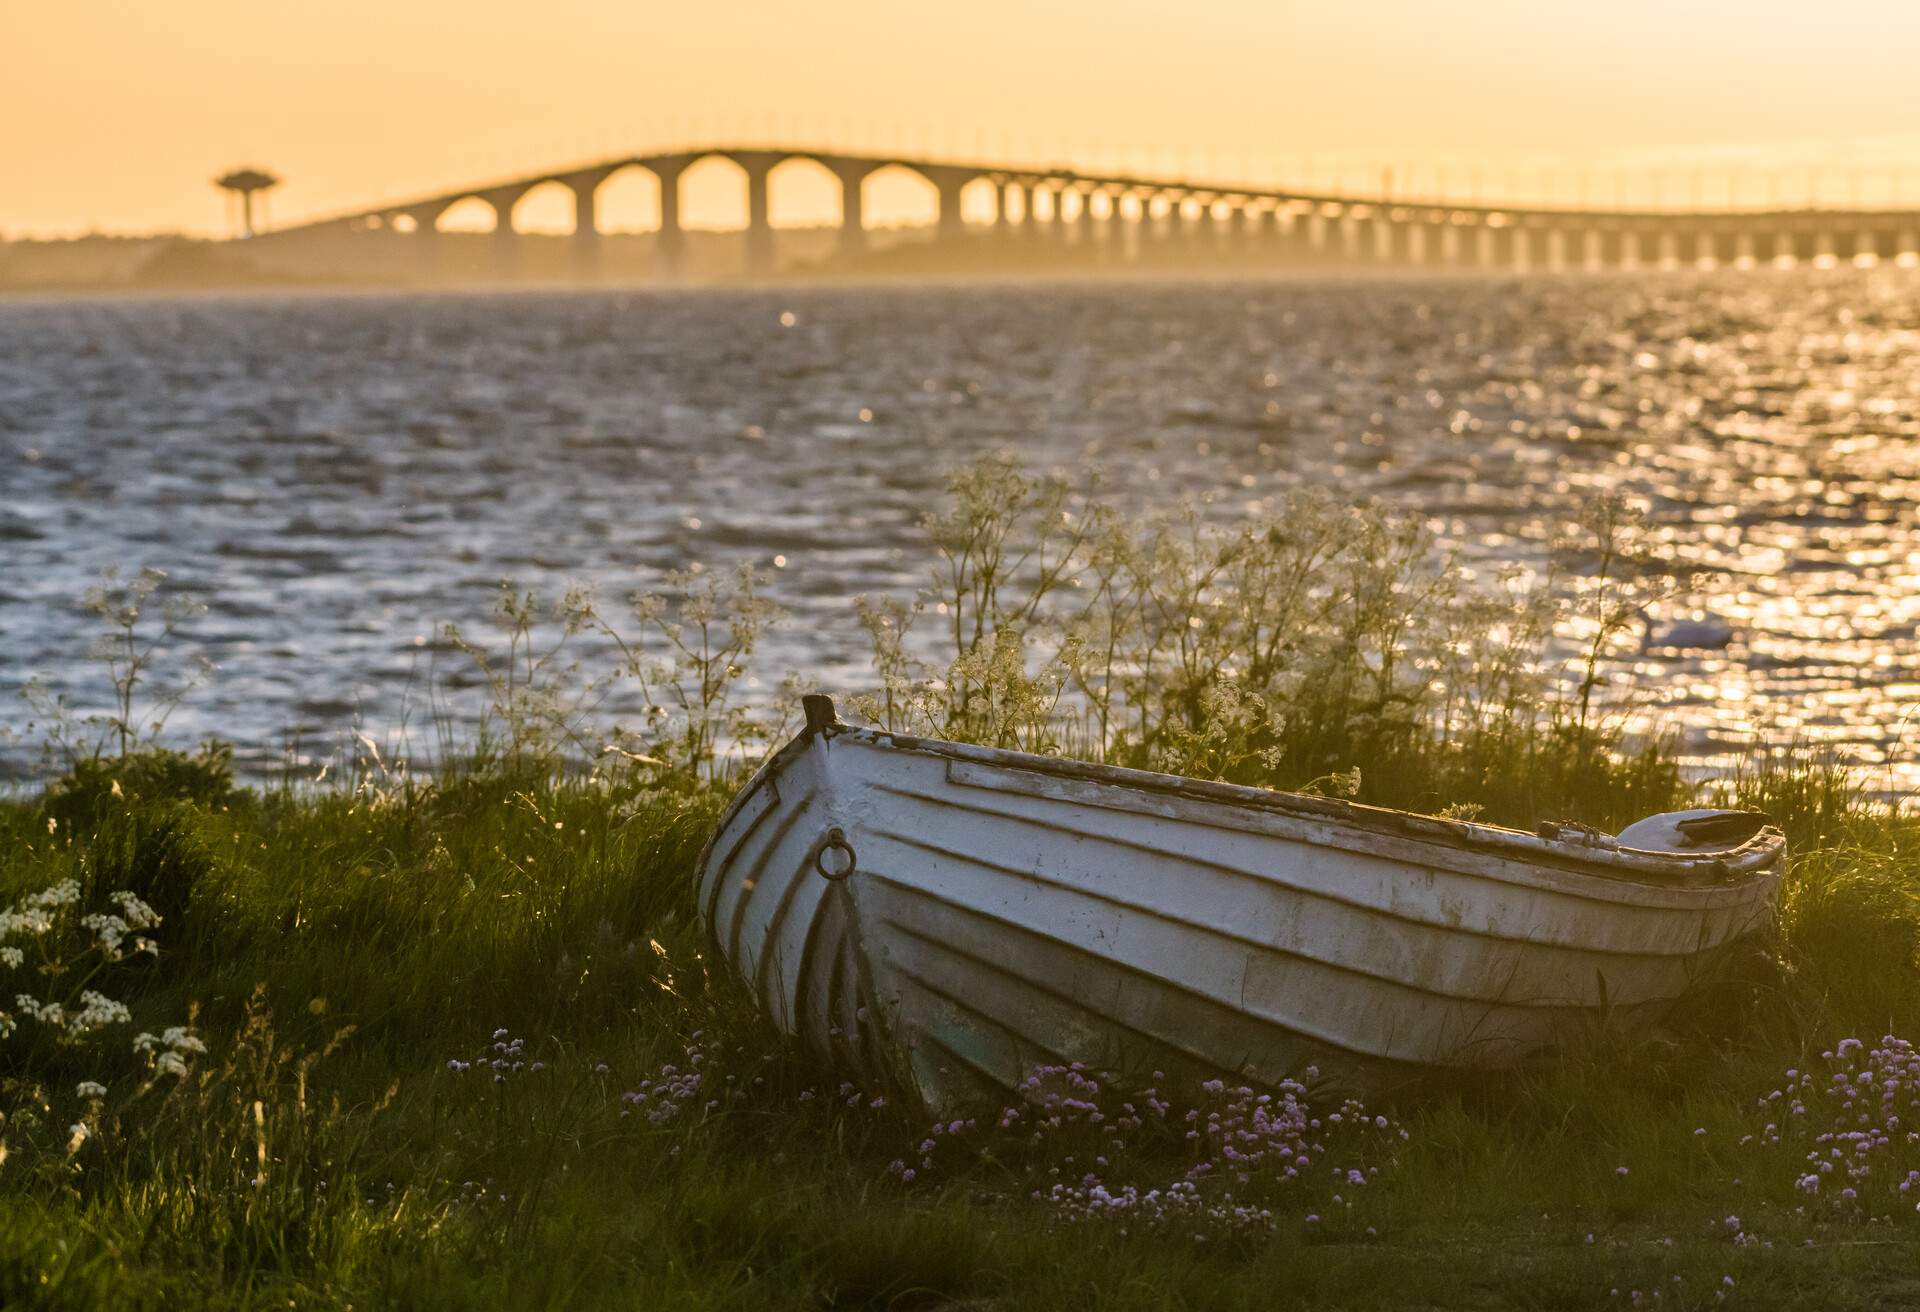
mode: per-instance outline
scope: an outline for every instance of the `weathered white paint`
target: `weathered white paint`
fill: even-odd
[[[1754,927],[1766,912],[1785,844],[1770,826],[1730,850],[1635,851],[1599,834],[1557,838],[1311,798],[881,733],[837,724],[809,729],[762,768],[723,817],[701,866],[701,906],[715,942],[785,1033],[864,1072],[905,1075],[932,1107],[954,1106],[1009,1089],[1040,1063],[1079,1061],[1122,1078],[1177,1067],[1274,1083],[1316,1062],[1347,1084],[1376,1084],[1427,1066],[1505,1067],[1605,1020],[1652,1021],[1692,984],[1718,949]],[[857,856],[846,879],[820,850],[836,830]]]

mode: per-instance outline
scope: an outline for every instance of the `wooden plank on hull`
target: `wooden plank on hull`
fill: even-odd
[[[767,815],[779,807],[781,799],[776,778],[756,776],[754,780],[734,801],[723,816],[703,856],[697,904],[710,923],[714,923],[715,909],[721,886],[743,846],[748,842]]]
[[[868,831],[898,849],[879,854],[887,869],[914,871],[914,881],[1004,919],[1047,929],[1063,918],[1099,914],[1116,932],[1128,919],[1177,923],[1196,934],[1195,951],[1238,949],[1306,959],[1447,998],[1484,1001],[1521,1000],[1521,1005],[1591,1005],[1605,997],[1621,1003],[1671,997],[1687,983],[1686,957],[1604,953],[1491,938],[1448,927],[1376,916],[1256,876],[1169,861],[1147,865],[1080,849],[1034,857],[1031,869],[970,855],[953,845],[956,836],[929,819],[915,816],[912,832]]]
[[[1619,875],[1556,868],[1555,859],[1582,860],[1574,852],[1542,851],[1538,861],[1520,861],[1485,844],[1476,846],[1463,834],[1455,844],[1372,830],[1331,817],[1294,815],[1284,811],[1235,807],[1219,801],[1027,770],[952,761],[945,767],[949,781],[957,786],[1090,807],[1122,817],[1155,817],[1235,833],[1264,833],[1324,849],[1348,851],[1408,865],[1441,869],[1511,885],[1541,887],[1614,906],[1697,908],[1723,902],[1744,902],[1737,885],[1719,881],[1686,884],[1670,880],[1638,881]],[[1676,864],[1676,875],[1707,866],[1706,860]]]
[[[723,893],[715,915],[731,915],[722,943],[742,977],[750,981],[758,979],[758,961],[769,946],[763,934],[789,883],[802,874],[803,859],[815,839],[807,822],[814,803],[813,793],[795,799],[778,813],[776,820],[765,827],[766,838],[729,886],[734,895],[730,898]]]
[[[1486,1045],[1537,1045],[1557,1031],[1600,1009],[1556,1003],[1528,1003],[1442,998],[1392,982],[1349,975],[1318,960],[1248,951],[1205,951],[1205,938],[1169,932],[1170,926],[1129,917],[1119,937],[1104,940],[1074,927],[995,916],[976,903],[949,899],[915,881],[896,882],[877,872],[872,880],[908,897],[894,902],[893,927],[907,926],[929,935],[972,933],[975,938],[955,941],[984,958],[1007,961],[1007,943],[1047,944],[1045,953],[1034,948],[1034,969],[1044,960],[1068,969],[1074,996],[1081,996],[1088,979],[1098,978],[1114,988],[1121,978],[1152,980],[1195,1001],[1206,1001],[1337,1049],[1369,1057],[1440,1064],[1453,1064],[1457,1053]]]

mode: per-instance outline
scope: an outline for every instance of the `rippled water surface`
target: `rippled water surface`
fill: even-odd
[[[1714,571],[1703,600],[1714,645],[1643,664],[1640,677],[1703,755],[1764,733],[1845,744],[1912,785],[1899,743],[1920,686],[1920,274],[1882,270],[1501,281],[1323,281],[449,297],[0,302],[0,726],[27,727],[17,688],[36,672],[85,705],[101,696],[78,597],[105,566],[158,566],[211,605],[187,636],[220,667],[173,727],[237,739],[255,770],[277,761],[290,729],[318,744],[357,722],[382,732],[421,714],[439,625],[484,621],[501,577],[544,588],[579,580],[617,598],[679,563],[780,560],[775,588],[792,611],[758,664],[767,683],[796,668],[843,687],[865,671],[852,596],[914,587],[925,567],[915,523],[949,464],[1007,445],[1045,466],[1100,467],[1123,494],[1149,504],[1212,491],[1222,515],[1255,510],[1300,479],[1419,506],[1489,557],[1526,556],[1567,510],[1605,486],[1646,495],[1682,553]],[[28,768],[29,743],[0,746],[0,771]]]

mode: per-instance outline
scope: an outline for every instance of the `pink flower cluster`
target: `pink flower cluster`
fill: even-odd
[[[1783,1084],[1758,1100],[1767,1120],[1761,1130],[1742,1139],[1742,1145],[1760,1149],[1805,1149],[1795,1169],[1795,1184],[1809,1207],[1865,1219],[1920,1213],[1920,1053],[1906,1040],[1888,1034],[1874,1048],[1849,1037],[1822,1054],[1825,1071],[1788,1069]]]
[[[474,1060],[449,1059],[446,1065],[447,1070],[455,1074],[463,1074],[478,1067],[482,1072],[491,1072],[495,1084],[504,1084],[510,1078],[524,1073],[533,1074],[547,1069],[545,1062],[526,1060],[524,1039],[513,1037],[507,1028],[494,1030],[490,1047]]]
[[[934,1123],[910,1157],[893,1162],[889,1172],[906,1183],[938,1168],[943,1157],[986,1157],[1021,1168],[1029,1181],[1027,1193],[1067,1222],[1110,1221],[1153,1229],[1178,1228],[1204,1240],[1206,1233],[1271,1229],[1281,1207],[1306,1207],[1309,1222],[1328,1209],[1350,1210],[1407,1132],[1351,1099],[1324,1117],[1313,1115],[1302,1084],[1288,1079],[1269,1092],[1209,1079],[1188,1106],[1178,1106],[1160,1090],[1166,1077],[1155,1071],[1154,1084],[1131,1097],[1107,1094],[1094,1074],[1079,1063],[1038,1068],[1020,1085],[1021,1103],[1004,1107],[983,1131],[973,1118]]]
[[[701,1033],[695,1032],[684,1049],[682,1059],[684,1066],[679,1063],[664,1063],[652,1077],[641,1081],[637,1088],[622,1094],[622,1117],[640,1112],[650,1124],[658,1125],[673,1120],[703,1095],[706,1078],[702,1069],[708,1059]],[[717,1100],[708,1099],[703,1106],[709,1111],[718,1105]]]

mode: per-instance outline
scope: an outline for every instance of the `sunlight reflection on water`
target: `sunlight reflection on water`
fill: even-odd
[[[1146,507],[1211,493],[1219,515],[1257,514],[1299,479],[1417,506],[1477,555],[1536,560],[1555,523],[1602,488],[1646,496],[1679,555],[1712,573],[1685,650],[1648,650],[1637,670],[1662,722],[1680,726],[1701,759],[1765,736],[1836,745],[1877,763],[1894,754],[1919,691],[1920,283],[1907,271],[1848,271],[1511,280],[1382,280],[565,295],[104,300],[0,303],[0,725],[25,726],[16,688],[36,671],[83,702],[97,699],[77,597],[106,564],[161,566],[212,604],[190,636],[221,668],[173,727],[237,738],[252,769],[270,769],[290,728],[322,751],[355,715],[378,731],[423,715],[425,685],[455,668],[429,641],[442,622],[483,623],[500,577],[547,589],[580,580],[617,599],[675,564],[783,558],[775,590],[795,614],[762,653],[762,686],[795,668],[842,689],[866,682],[852,596],[915,586],[924,561],[914,523],[948,465],[1002,445],[1074,474],[1098,467],[1118,496]],[[29,761],[19,745],[0,749],[0,773]],[[1920,773],[1899,763],[1887,781],[1911,787]]]

